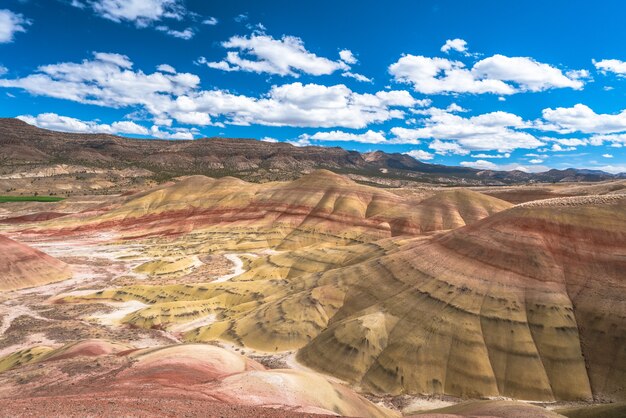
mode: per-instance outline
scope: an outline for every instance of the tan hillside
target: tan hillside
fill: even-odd
[[[72,274],[70,268],[64,263],[40,251],[15,241],[4,236],[0,235],[0,285],[0,291],[7,291],[42,285],[63,280],[69,279]]]
[[[122,231],[127,238],[154,235],[177,235],[195,232],[229,235],[232,241],[256,242],[258,247],[296,248],[321,242],[344,243],[367,242],[398,235],[415,235],[462,226],[509,207],[509,203],[472,191],[445,191],[422,202],[409,197],[402,197],[382,189],[358,184],[349,179],[326,170],[319,170],[291,182],[253,184],[229,177],[214,179],[202,176],[193,176],[176,183],[134,196],[103,214],[89,218],[71,216],[45,223],[40,227],[45,230],[63,230],[67,233],[112,229]]]
[[[224,340],[268,352],[301,348],[297,359],[314,368],[334,375],[377,393],[442,393],[464,397],[499,396],[537,400],[567,400],[590,399],[593,395],[624,399],[626,321],[625,279],[626,263],[626,214],[624,197],[562,199],[512,208],[465,227],[434,237],[395,237],[371,243],[341,247],[322,245],[258,258],[247,272],[229,281],[199,285],[135,286],[108,290],[90,296],[68,297],[65,301],[89,301],[94,299],[137,300],[151,305],[127,316],[123,321],[145,328],[157,327],[176,329],[178,324],[200,321],[183,335],[188,341]]]
[[[342,306],[331,320],[328,328],[300,351],[299,358],[305,363],[381,392],[445,393],[463,396],[500,395],[523,399],[590,399],[592,394],[620,398],[626,397],[623,384],[626,378],[626,297],[626,201],[626,197],[606,203],[582,203],[578,205],[518,207],[431,240],[408,244],[388,255],[345,270],[329,271],[317,283],[349,282],[341,288],[348,289]]]

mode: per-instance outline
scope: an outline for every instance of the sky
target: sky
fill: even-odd
[[[602,170],[613,173],[626,172],[626,26],[623,22],[626,6],[623,1],[590,2],[581,0],[521,1],[385,0],[300,1],[100,0],[0,0],[0,117],[16,117],[39,127],[70,132],[107,133],[143,138],[191,139],[219,136],[287,142],[297,145],[337,146],[363,152],[378,150],[406,153],[423,162],[489,169],[535,172],[571,167]]]

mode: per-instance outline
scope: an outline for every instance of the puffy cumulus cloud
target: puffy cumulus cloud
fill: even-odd
[[[196,131],[192,129],[180,128],[176,128],[165,130],[161,129],[159,126],[153,125],[150,129],[150,135],[155,138],[162,139],[187,140],[195,139],[194,138]]]
[[[157,72],[150,74],[132,70],[133,64],[125,55],[106,53],[95,53],[93,60],[85,60],[79,63],[63,63],[40,66],[35,73],[22,78],[12,79],[0,79],[0,87],[18,88],[26,90],[31,94],[69,100],[86,104],[92,104],[117,108],[138,105],[142,106],[155,115],[161,115],[171,104],[171,95],[182,95],[196,89],[199,83],[199,77],[189,73],[171,73]]]
[[[304,134],[299,137],[298,139],[312,141],[310,140],[319,141],[349,141],[362,143],[375,144],[384,143],[386,140],[385,136],[383,132],[370,130],[359,134],[343,132],[344,131],[335,130],[337,131],[323,132],[318,132],[312,135]]]
[[[619,148],[626,146],[626,134],[603,134],[599,135],[592,135],[589,139],[590,144],[598,146],[607,143],[612,147]]]
[[[559,152],[560,151],[572,151],[576,150],[576,147],[564,147],[559,144],[553,144],[550,149],[551,149],[551,151]]]
[[[200,78],[193,74],[175,72],[174,67],[160,65],[157,72],[147,74],[140,70],[135,70],[132,62],[124,55],[105,53],[96,53],[93,59],[75,63],[63,63],[41,66],[33,74],[13,79],[0,78],[0,87],[24,89],[32,94],[115,108],[130,108],[149,114],[155,120],[174,120],[184,124],[196,125],[221,124],[287,126],[328,128],[339,127],[361,129],[371,124],[405,117],[406,109],[428,105],[431,101],[415,99],[408,91],[382,91],[374,93],[356,93],[343,84],[328,86],[313,84],[294,83],[271,87],[268,92],[256,97],[235,94],[225,90],[203,90],[199,88]]]
[[[87,2],[93,9],[95,13],[104,18],[116,22],[131,22],[140,27],[145,27],[154,22],[164,19],[169,19],[182,20],[187,13],[182,0],[92,0]]]
[[[458,93],[492,93],[508,95],[515,93],[515,88],[499,80],[480,80],[475,78],[462,62],[454,61],[444,58],[432,58],[421,56],[405,55],[389,67],[389,72],[397,82],[412,84],[415,91],[425,94]]]
[[[602,157],[607,158],[613,158],[613,155],[608,153],[604,153],[606,154],[602,154]]]
[[[234,36],[222,43],[223,48],[231,49],[223,60],[218,62],[208,62],[202,58],[198,61],[212,68],[228,71],[243,71],[297,77],[301,74],[318,75],[327,75],[339,70],[349,71],[349,66],[342,58],[336,61],[316,55],[305,48],[302,39],[292,36],[283,36],[280,40],[264,34],[259,33],[249,36]],[[346,58],[356,60],[350,51],[345,50],[340,52]]]
[[[271,137],[266,137],[268,136],[261,138],[260,141],[265,142],[272,143],[276,143],[280,142],[276,139]]]
[[[497,170],[498,166],[494,163],[489,161],[483,160],[478,160],[474,161],[464,161],[460,163],[461,166],[474,168],[478,169],[489,170]]]
[[[29,115],[23,115],[16,117],[25,122],[38,127],[58,131],[80,133],[126,134],[149,135],[148,129],[131,121],[120,121],[109,124],[104,124],[94,121],[84,121],[74,118],[60,115],[53,113],[43,113],[35,116]]]
[[[15,34],[19,32],[26,32],[26,27],[32,23],[32,21],[25,18],[22,14],[16,13],[6,9],[0,9],[0,43],[8,43],[13,42]]]
[[[174,112],[172,115],[178,122],[183,124],[205,126],[213,124],[210,116],[206,113],[198,112]]]
[[[464,161],[460,163],[461,166],[473,168],[481,170],[509,171],[515,170],[529,173],[544,172],[549,170],[549,167],[544,166],[540,165],[522,165],[517,163],[505,164],[500,165],[489,161],[483,160],[478,160],[474,161]]]
[[[593,60],[592,61],[594,65],[597,70],[604,74],[608,73],[612,73],[617,75],[620,77],[626,77],[626,62],[620,60],[614,59],[604,59],[599,61]]]
[[[353,65],[352,64],[357,64],[357,60],[352,51],[345,49],[339,52],[340,59],[347,64]]]
[[[445,44],[442,46],[440,50],[445,53],[449,53],[451,51],[455,51],[467,54],[467,42],[462,39],[456,38],[454,39],[450,39],[446,40]]]
[[[486,58],[476,63],[472,69],[472,73],[482,78],[500,80],[514,83],[518,85],[520,90],[526,90],[535,92],[542,91],[554,88],[564,88],[581,89],[584,84],[580,79],[588,75],[585,71],[572,71],[565,74],[560,70],[547,64],[538,62],[531,58],[525,57],[508,57],[499,54]]]
[[[580,79],[580,75],[577,71],[568,76],[560,70],[547,64],[541,63],[527,57],[508,57],[501,55],[495,55],[476,62],[472,68],[467,68],[463,62],[436,57],[432,58],[428,57],[411,55],[405,55],[389,67],[389,72],[397,82],[412,84],[415,91],[426,94],[465,93],[472,93],[476,94],[491,93],[501,95],[509,95],[527,91],[536,92],[556,88],[567,88],[580,89],[585,83]]]
[[[440,154],[447,154],[451,153],[465,155],[471,151],[481,151],[496,150],[502,153],[509,152],[519,148],[533,149],[544,145],[544,143],[529,133],[520,130],[530,126],[518,116],[510,113],[499,111],[465,118],[441,109],[432,108],[426,111],[430,114],[421,121],[424,126],[412,129],[396,127],[390,130],[396,137],[393,141],[397,143],[416,143],[422,140],[435,139],[429,146]]]
[[[217,25],[219,22],[217,18],[213,17],[209,17],[202,20],[202,24],[206,25],[213,26]]]
[[[423,150],[413,150],[403,153],[416,159],[417,160],[431,160],[434,158],[434,154]]]
[[[202,91],[179,97],[175,100],[175,106],[179,112],[202,112],[214,117],[224,116],[228,124],[249,125],[255,124],[273,126],[319,127],[343,127],[357,129],[364,128],[371,124],[404,117],[404,113],[399,107],[419,106],[421,102],[415,99],[407,92],[387,91],[370,94],[355,93],[344,85],[325,86],[316,84],[304,84],[298,82],[279,86],[273,86],[268,93],[258,98],[234,94],[221,90]]]
[[[445,110],[451,113],[457,112],[462,113],[469,111],[455,103],[451,103]]]
[[[429,148],[434,150],[436,154],[443,155],[447,155],[451,154],[458,155],[467,155],[471,152],[464,148],[456,142],[452,141],[444,141],[436,139],[429,144]]]
[[[548,123],[540,123],[536,126],[540,129],[565,133],[579,132],[586,133],[595,133],[599,134],[614,133],[626,131],[626,109],[616,114],[597,114],[592,109],[585,105],[580,103],[568,108],[560,107],[555,109],[549,108],[542,111],[543,119]]]

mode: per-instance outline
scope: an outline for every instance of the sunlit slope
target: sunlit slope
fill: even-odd
[[[40,251],[1,235],[0,236],[0,291],[7,291],[42,285],[63,280],[70,278],[72,274],[70,268],[64,263]]]
[[[321,272],[356,264],[375,257],[379,257],[396,248],[408,239],[394,238],[373,243],[344,246],[330,246],[326,244],[295,251],[268,255],[255,259],[251,265],[251,270],[227,282],[192,285],[170,285],[166,286],[140,285],[102,291],[96,294],[62,298],[62,302],[87,302],[98,299],[106,299],[119,301],[138,300],[151,305],[125,317],[124,322],[144,328],[162,328],[185,331],[185,339],[192,341],[206,341],[221,339],[267,351],[282,351],[300,348],[325,329],[330,319],[342,305],[345,291],[341,283],[317,285]]]
[[[508,202],[477,192],[465,189],[456,189],[454,190],[442,191],[420,202],[415,209],[419,214],[420,223],[422,231],[427,232],[454,229],[471,224],[486,217],[509,208],[513,205]]]
[[[68,217],[43,224],[38,229],[71,232],[91,230],[121,230],[126,237],[185,234],[190,232],[229,235],[221,247],[237,247],[242,241],[250,248],[272,248],[294,249],[323,242],[342,244],[368,242],[399,235],[417,235],[434,231],[459,227],[510,207],[510,203],[475,192],[467,191],[443,192],[422,202],[409,197],[402,197],[383,189],[358,184],[347,178],[325,170],[319,170],[292,182],[253,184],[229,177],[216,179],[200,176],[189,177],[177,183],[148,192],[120,204],[104,214],[89,218]]]
[[[379,393],[443,393],[460,396],[504,396],[532,400],[587,399],[594,395],[616,398],[624,398],[626,322],[626,224],[625,197],[588,197],[566,198],[515,207],[458,230],[430,237],[394,237],[370,243],[336,247],[328,243],[259,258],[252,263],[249,271],[227,282],[196,285],[132,286],[62,299],[66,302],[86,302],[99,299],[140,301],[152,305],[127,316],[124,321],[135,326],[181,329],[188,341],[224,340],[264,351],[300,350],[298,358],[307,365],[342,378]]]
[[[268,370],[261,364],[234,352],[213,345],[201,344],[180,344],[140,349],[104,340],[83,340],[57,348],[37,346],[0,358],[0,372],[12,369],[14,373],[4,374],[0,377],[2,388],[0,398],[10,398],[12,394],[19,393],[19,399],[32,399],[34,403],[43,394],[52,397],[58,397],[61,402],[73,402],[72,396],[81,395],[89,399],[106,398],[112,406],[119,397],[130,400],[163,397],[185,401],[201,399],[236,405],[257,406],[316,414],[379,418],[396,417],[400,415],[365,399],[347,387],[333,382],[314,372],[283,369]],[[212,416],[212,404],[208,401],[203,416]]]
[[[346,294],[342,306],[331,320],[328,328],[300,351],[299,359],[311,366],[381,392],[444,393],[463,396],[502,395],[522,399],[588,399],[593,394],[618,398],[625,396],[623,383],[626,377],[626,197],[577,203],[563,199],[545,206],[517,207],[434,239],[407,244],[391,254],[346,269],[327,272],[318,280],[318,284],[343,282]]]

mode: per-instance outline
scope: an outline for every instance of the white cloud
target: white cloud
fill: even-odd
[[[463,53],[467,53],[467,42],[462,39],[457,38],[450,40],[451,39],[446,40],[445,44],[441,47],[441,51],[445,53],[449,53],[451,51],[455,51]]]
[[[597,146],[603,145],[605,142],[610,144],[611,147],[620,148],[626,145],[626,134],[609,134],[607,135],[594,135],[590,137],[589,142],[591,144]]]
[[[155,125],[150,128],[150,135],[156,138],[160,139],[164,139],[187,140],[194,139],[194,131],[188,129],[182,128],[178,128],[171,130],[165,131],[161,130],[158,126]]]
[[[357,60],[356,58],[350,50],[344,49],[346,50],[341,50],[339,53],[340,59],[347,64],[353,65],[352,64],[357,64]]]
[[[621,77],[626,76],[626,62],[620,60],[614,59],[604,59],[599,61],[593,60],[592,61],[596,69],[604,74],[609,73],[613,73]]]
[[[496,164],[489,161],[483,160],[478,160],[474,161],[464,161],[460,163],[461,166],[474,168],[478,169],[489,170],[496,170],[499,168]]]
[[[224,115],[229,123],[244,125],[256,124],[274,126],[321,127],[329,127],[364,128],[370,124],[403,117],[404,113],[396,107],[419,106],[419,102],[406,92],[379,92],[375,94],[360,94],[354,92],[344,85],[325,86],[316,84],[304,84],[298,82],[279,86],[273,86],[268,93],[259,98],[233,94],[222,90],[201,91],[190,95],[181,96],[176,99],[176,107],[181,111],[205,112],[213,116]]]
[[[605,166],[600,166],[592,167],[591,169],[599,170],[614,174],[622,173],[626,173],[626,165],[603,165]]]
[[[342,73],[342,76],[356,79],[357,81],[371,83],[373,82],[373,80],[361,74],[355,73],[348,71]]]
[[[549,170],[549,167],[538,165],[533,165],[529,166],[523,165],[516,163],[500,165],[488,161],[482,160],[478,160],[474,161],[464,161],[460,163],[461,166],[479,169],[480,170],[514,171],[515,170],[529,173],[544,172]]]
[[[541,137],[540,139],[544,141],[550,141],[558,143],[558,144],[570,147],[574,146],[585,146],[589,144],[589,140],[588,139],[574,138],[559,138]]]
[[[436,154],[443,155],[455,154],[456,155],[466,155],[470,153],[470,151],[464,148],[456,142],[450,141],[443,141],[436,139],[429,144],[429,148],[434,150]]]
[[[192,39],[195,35],[195,31],[191,28],[187,28],[183,30],[176,30],[164,25],[160,25],[155,27],[156,30],[163,32],[173,37],[186,40]]]
[[[413,129],[396,127],[390,130],[396,136],[395,143],[417,143],[421,140],[431,139],[451,141],[455,142],[434,142],[429,146],[440,154],[453,153],[462,153],[466,154],[470,151],[479,151],[496,150],[502,153],[509,152],[519,148],[536,148],[544,145],[544,143],[530,134],[519,130],[529,126],[519,116],[506,112],[498,111],[466,118],[440,109],[432,108],[427,110],[428,116],[422,120],[423,126]]]
[[[577,78],[569,78],[558,69],[547,64],[540,63],[528,57],[508,57],[501,55],[495,55],[479,61],[469,70],[463,62],[450,60],[445,58],[405,55],[389,67],[389,71],[397,82],[412,84],[415,90],[421,93],[428,94],[459,93],[473,93],[477,94],[490,93],[501,95],[508,95],[529,91],[535,92],[556,88],[566,88],[580,89],[585,84]]]
[[[84,3],[80,0],[72,0],[68,3],[73,7],[77,7],[75,8],[83,9],[87,7],[85,3]]]
[[[613,158],[613,155],[608,153],[604,153],[606,154],[602,154],[602,157],[607,158]]]
[[[446,109],[446,111],[452,113],[457,112],[462,113],[467,112],[467,109],[464,108],[455,103],[451,103]]]
[[[311,144],[308,139],[306,135],[300,135],[299,139],[293,140],[288,141],[286,142],[297,147],[299,147],[310,146]]]
[[[539,124],[537,128],[547,130],[552,130],[563,133],[579,132],[588,133],[614,133],[626,131],[626,109],[617,114],[597,114],[592,109],[585,105],[579,103],[570,108],[565,108],[561,107],[554,109],[544,109],[542,113],[543,117],[549,124]]]
[[[268,136],[261,138],[260,141],[265,142],[272,143],[276,143],[280,142],[276,139],[271,137],[266,137]]]
[[[490,154],[480,153],[478,154],[472,154],[471,156],[472,158],[483,159],[503,159],[510,158],[511,154],[510,153],[498,154]]]
[[[117,22],[125,21],[134,23],[137,27],[145,27],[156,21],[160,21],[165,18],[178,20],[182,20],[187,13],[184,4],[181,0],[92,0],[90,4],[94,11],[102,17]]]
[[[389,67],[389,71],[397,82],[412,84],[415,91],[425,94],[458,93],[485,93],[510,94],[515,93],[515,88],[499,80],[480,80],[475,78],[462,62],[449,60],[445,58],[430,58],[422,56],[405,55]]]
[[[416,159],[417,160],[431,160],[434,158],[434,154],[428,152],[423,150],[413,150],[403,153]]]
[[[342,60],[334,61],[317,55],[305,49],[303,41],[299,38],[292,36],[283,36],[280,40],[264,34],[254,34],[248,37],[242,36],[233,36],[227,41],[222,43],[223,47],[232,50],[227,52],[226,58],[218,62],[205,62],[208,67],[228,71],[243,71],[297,77],[301,74],[320,75],[327,75],[339,70],[349,71],[349,66]],[[345,51],[341,51],[345,56]]]
[[[545,160],[539,159],[535,158],[537,159],[531,159],[528,161],[532,164],[539,164],[543,162]]]
[[[384,133],[379,131],[377,132],[370,130],[360,134],[348,133],[341,131],[319,132],[312,135],[302,134],[299,139],[322,141],[348,141],[373,144],[384,143],[386,140]]]
[[[8,70],[5,66],[1,65],[0,66],[0,76],[1,76],[7,73],[8,71]]]
[[[136,105],[142,106],[155,115],[162,115],[171,105],[171,96],[184,94],[196,89],[200,81],[197,76],[189,73],[178,73],[174,74],[158,72],[150,74],[132,70],[132,63],[126,56],[108,53],[94,53],[94,60],[85,60],[80,63],[63,63],[40,66],[35,73],[22,78],[12,79],[0,79],[0,87],[8,87],[24,89],[32,94],[70,100],[78,102],[118,108]]]
[[[133,64],[127,56],[115,53],[111,53],[95,52],[94,55],[95,60],[100,62],[112,64],[123,69],[132,69]],[[57,69],[63,68],[59,66],[46,66],[45,68],[49,71],[56,72]],[[66,71],[62,70],[58,72]],[[66,69],[69,70],[69,68]]]
[[[179,123],[193,125],[205,126],[213,124],[210,117],[207,113],[199,112],[174,112],[172,115]]]
[[[313,84],[294,83],[271,87],[268,92],[257,97],[237,95],[225,90],[199,90],[200,78],[191,73],[172,73],[173,67],[160,65],[159,71],[149,74],[133,69],[133,63],[124,55],[105,53],[96,53],[93,60],[85,60],[79,63],[62,63],[42,66],[34,73],[21,78],[11,79],[0,78],[0,87],[24,89],[32,94],[115,108],[133,107],[138,111],[142,111],[159,120],[175,119],[182,123],[200,125],[226,123],[241,125],[258,124],[262,125],[330,128],[339,127],[361,129],[371,124],[405,117],[404,109],[428,105],[430,100],[417,100],[407,91],[382,91],[374,93],[356,93],[343,84],[328,86]]]
[[[581,73],[579,72],[568,73],[573,75],[568,76],[563,74],[561,70],[544,63],[540,63],[531,58],[525,57],[508,57],[498,54],[482,60],[476,63],[472,69],[472,73],[480,77],[511,82],[517,84],[519,90],[536,92],[556,88],[564,88],[581,89],[584,83],[579,80]]]
[[[176,74],[176,72],[175,68],[170,65],[166,64],[162,64],[158,66],[157,65],[157,70],[161,72],[173,74]]]
[[[553,144],[551,148],[551,150],[557,152],[561,152],[566,151],[564,152],[570,151],[572,151],[576,150],[576,147],[564,147],[559,144]]]
[[[14,35],[18,32],[26,32],[26,27],[32,23],[32,21],[25,18],[22,14],[16,13],[6,9],[0,9],[0,43],[9,43],[14,41]]]
[[[149,131],[144,127],[133,122],[129,121],[125,121],[115,122],[111,124],[104,124],[94,121],[84,121],[74,118],[60,115],[53,113],[44,113],[36,116],[26,115],[17,116],[17,118],[37,127],[58,131],[80,133],[95,133],[118,134],[127,134],[148,135]]]
[[[218,24],[218,19],[217,19],[214,17],[208,17],[201,22],[206,25],[214,26]]]

